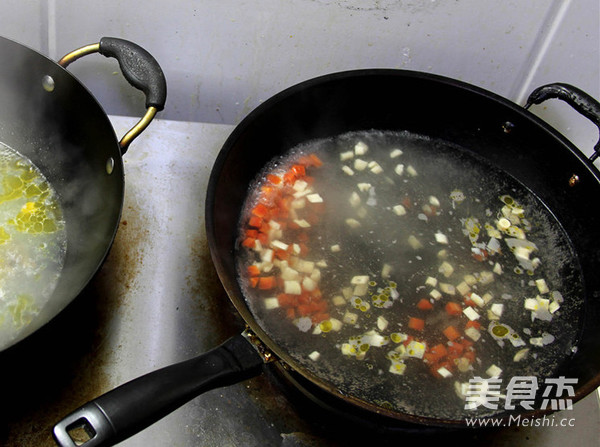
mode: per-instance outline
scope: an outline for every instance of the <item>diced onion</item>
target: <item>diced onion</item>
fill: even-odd
[[[434,277],[428,276],[425,282],[425,285],[432,286],[430,287],[435,287],[437,286],[438,280]]]
[[[271,310],[279,307],[279,302],[277,298],[275,297],[268,297],[270,298],[265,298],[263,302],[266,309]]]
[[[313,352],[308,355],[308,356],[311,360],[316,361],[320,358],[320,353],[317,351],[313,351]]]
[[[295,280],[287,280],[289,281],[284,281],[284,293],[289,294],[295,295],[299,295],[302,293],[302,289],[299,281]]]
[[[477,311],[470,306],[463,310],[463,314],[472,321],[479,319],[480,317],[479,313],[477,313]]]
[[[310,194],[306,196],[307,200],[312,203],[321,203],[323,202],[323,198],[317,193],[313,193],[315,194]]]
[[[354,147],[354,151],[356,155],[365,155],[368,150],[368,146],[363,142],[358,142]]]
[[[370,164],[366,161],[358,158],[354,160],[354,162],[353,166],[356,171],[362,171],[367,168],[368,164]]]
[[[452,374],[448,369],[444,367],[441,367],[437,369],[437,373],[444,378],[447,378],[452,376]]]
[[[397,205],[392,208],[395,214],[396,214],[400,216],[406,215],[406,210],[404,206],[402,205]]]
[[[486,374],[490,377],[498,377],[501,375],[502,371],[502,369],[497,366],[493,364],[486,370]]]
[[[352,159],[354,156],[354,152],[352,151],[345,151],[340,154],[340,160],[342,161],[346,161]]]
[[[435,241],[441,244],[448,244],[448,240],[447,236],[440,232],[436,232],[438,233],[435,233]]]

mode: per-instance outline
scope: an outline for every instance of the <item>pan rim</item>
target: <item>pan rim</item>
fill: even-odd
[[[309,371],[300,365],[267,334],[248,308],[235,278],[231,278],[217,254],[216,242],[214,237],[216,226],[214,218],[215,196],[218,181],[228,157],[238,141],[257,118],[270,108],[303,90],[347,78],[389,76],[397,77],[399,80],[404,78],[419,79],[446,85],[452,88],[470,92],[496,103],[545,131],[568,149],[600,184],[600,172],[588,158],[563,135],[543,120],[524,108],[497,94],[465,82],[440,75],[415,71],[383,68],[369,68],[365,69],[350,70],[326,74],[300,82],[279,92],[262,103],[247,115],[233,130],[224,143],[213,165],[209,179],[205,204],[205,225],[211,257],[219,278],[227,293],[229,299],[250,329],[284,366],[296,372],[329,393],[362,408],[391,420],[446,427],[464,427],[465,420],[447,420],[439,418],[419,416],[388,409],[352,396],[345,395],[326,380]],[[584,397],[600,385],[600,373],[593,380],[579,388],[573,400],[575,402]],[[536,409],[518,413],[525,417],[539,417],[553,411]],[[510,417],[501,412],[491,417],[501,419]]]

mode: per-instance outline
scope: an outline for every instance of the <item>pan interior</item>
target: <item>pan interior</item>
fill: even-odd
[[[0,143],[0,350],[5,348],[21,336],[31,322],[45,305],[53,293],[63,266],[66,252],[66,229],[61,206],[57,193],[41,172],[32,162],[4,144]]]
[[[470,416],[489,416],[504,411],[504,406],[465,408],[465,386],[472,378],[501,379],[503,395],[512,377],[532,377],[540,382],[557,374],[576,350],[583,309],[583,280],[572,243],[555,217],[535,194],[507,173],[454,143],[413,133],[369,130],[304,143],[270,162],[251,185],[240,224],[238,267],[240,284],[254,318],[265,332],[302,368],[329,383],[331,389],[374,406],[422,418],[460,420]],[[271,237],[259,250],[242,245],[248,234],[248,219],[261,199],[261,186],[268,184],[267,173],[281,175],[300,158],[316,153],[323,165],[309,168],[310,192],[322,198],[322,214],[308,227],[277,233],[275,248]],[[298,276],[304,294],[303,278],[312,277],[327,304],[321,315],[299,313],[298,303],[290,305],[285,294],[282,272],[292,261],[288,258],[266,260],[264,248],[284,249],[316,268]],[[278,285],[263,290],[251,282],[247,267],[253,263],[263,269],[259,275],[280,277]],[[460,343],[461,355],[432,357],[432,348],[439,345],[450,351]],[[301,254],[292,250],[300,233],[308,250]],[[444,330],[452,326],[460,332],[459,338],[451,340]],[[448,302],[458,304],[459,313],[448,312]],[[424,329],[411,323],[411,318],[425,322]],[[475,352],[467,363],[463,348]],[[307,198],[296,190],[296,198]],[[298,220],[302,220],[302,210],[298,208]],[[425,300],[429,305],[418,306],[419,301]]]

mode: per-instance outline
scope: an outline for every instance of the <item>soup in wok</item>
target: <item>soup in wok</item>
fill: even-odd
[[[239,280],[250,308],[264,331],[306,369],[331,381],[340,392],[382,407],[417,416],[458,420],[470,416],[490,416],[503,410],[480,401],[470,392],[475,384],[487,390],[488,399],[504,400],[512,378],[531,378],[541,383],[555,372],[576,350],[583,303],[583,284],[574,250],[565,232],[543,203],[517,180],[468,151],[453,144],[405,132],[365,131],[309,142],[272,161],[252,184],[239,228],[238,259]]]
[[[0,144],[0,350],[8,346],[23,334],[32,320],[36,317],[52,294],[57,283],[64,261],[66,250],[66,230],[59,201],[56,192],[37,167],[28,159],[4,144]]]

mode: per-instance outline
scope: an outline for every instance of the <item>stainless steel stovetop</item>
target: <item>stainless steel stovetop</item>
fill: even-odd
[[[121,225],[107,261],[82,295],[49,325],[22,345],[0,357],[0,445],[6,447],[53,446],[51,427],[69,412],[92,398],[144,373],[207,351],[243,329],[243,324],[221,287],[211,262],[204,230],[204,201],[209,175],[217,153],[234,126],[159,120],[154,121],[125,155],[126,191]],[[408,434],[391,439],[358,432],[350,425],[332,431],[313,418],[310,403],[295,398],[267,373],[246,382],[209,392],[197,398],[141,433],[120,444],[124,447],[203,446],[259,447],[272,446],[332,446],[363,445],[366,439],[381,445],[397,445],[423,438],[424,434]],[[474,432],[456,437],[456,441],[466,445],[507,446],[561,446],[576,443],[582,446],[600,446],[600,409],[597,392],[557,415],[574,420],[573,427],[517,427],[491,432]],[[110,117],[118,135],[122,135],[137,119],[127,117]],[[440,439],[447,443],[452,436],[444,435]]]

